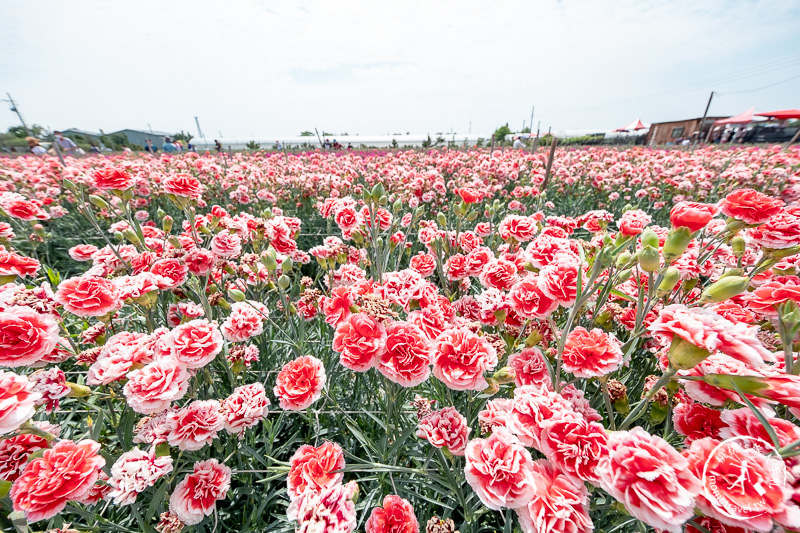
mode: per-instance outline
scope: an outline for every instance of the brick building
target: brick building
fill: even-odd
[[[705,121],[701,118],[688,119],[684,120],[655,123],[651,124],[649,131],[646,137],[645,144],[649,146],[656,145],[661,145],[669,143],[675,143],[677,139],[692,139],[692,136],[702,130],[701,140],[704,140],[709,130],[715,121],[726,118],[726,117],[706,117]]]

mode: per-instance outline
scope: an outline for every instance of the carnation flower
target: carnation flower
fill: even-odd
[[[413,507],[408,501],[396,495],[386,495],[383,501],[383,507],[377,507],[373,508],[365,525],[365,533],[419,533],[419,524],[414,513]]]
[[[484,504],[491,509],[498,510],[505,508],[517,508],[529,503],[536,491],[536,481],[533,470],[533,460],[530,454],[514,436],[504,428],[496,428],[487,439],[473,439],[467,445],[465,454],[466,460],[465,474],[467,481]]]
[[[181,521],[188,525],[194,525],[200,523],[204,517],[210,515],[215,510],[217,501],[225,498],[230,487],[231,477],[231,469],[214,459],[195,463],[191,474],[187,474],[184,478],[175,488],[169,500],[169,510],[176,514]]]
[[[294,453],[290,461],[290,468],[287,478],[288,492],[291,499],[293,500],[308,491],[319,492],[324,488],[340,484],[343,478],[343,472],[336,472],[342,469],[345,464],[343,452],[339,444],[327,441],[318,447],[303,445]]]
[[[615,371],[622,362],[623,354],[620,342],[611,334],[606,333],[598,328],[588,331],[582,327],[577,327],[571,331],[567,337],[562,357],[563,361],[563,367],[566,371],[571,372],[577,377],[584,378],[601,377]]]
[[[112,489],[109,495],[116,505],[128,505],[134,503],[139,493],[154,485],[157,480],[173,471],[173,462],[171,456],[156,457],[153,452],[146,452],[138,448],[134,449],[121,455],[111,468],[111,476],[108,483]]]
[[[63,510],[68,502],[82,500],[92,489],[100,474],[100,469],[105,465],[105,459],[98,454],[100,444],[92,440],[83,440],[76,443],[68,440],[57,442],[51,449],[45,450],[42,456],[31,461],[12,485],[10,495],[14,510],[25,512],[26,520],[31,523],[51,518]]]
[[[447,407],[438,411],[433,411],[419,420],[416,436],[425,439],[437,448],[445,448],[454,455],[464,455],[464,451],[470,431],[466,418],[453,407]]]
[[[483,390],[488,386],[483,374],[494,369],[498,363],[496,349],[482,337],[465,328],[445,330],[432,344],[431,355],[433,362],[433,374],[450,388],[456,390]]]
[[[689,469],[689,462],[664,440],[638,427],[628,431],[611,432],[608,443],[609,449],[608,459],[599,465],[598,476],[603,487],[610,495],[622,503],[632,516],[655,528],[675,533],[681,533],[683,524],[694,516],[695,499],[701,488],[700,480]]]
[[[322,361],[312,356],[308,355],[298,358],[284,365],[278,374],[273,392],[279,398],[281,408],[288,410],[301,410],[307,408],[319,398],[326,383],[326,375]]]

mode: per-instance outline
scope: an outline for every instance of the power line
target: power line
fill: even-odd
[[[791,80],[795,79],[800,78],[800,73],[785,79],[767,85],[752,89],[736,91],[731,92],[717,93],[715,94],[722,95],[730,95],[755,92],[771,87],[776,86]]]

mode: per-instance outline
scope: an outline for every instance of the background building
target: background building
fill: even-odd
[[[649,131],[646,137],[645,143],[647,146],[671,143],[675,143],[677,139],[691,139],[694,134],[700,132],[701,136],[700,141],[704,140],[709,130],[713,125],[716,120],[727,118],[727,116],[720,117],[716,117],[697,118],[674,121],[655,123],[651,124]]]

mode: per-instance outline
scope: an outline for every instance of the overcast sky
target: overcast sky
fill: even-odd
[[[534,124],[541,119],[542,129],[607,129],[621,126],[638,117],[648,122],[701,116],[711,89],[720,92],[711,105],[710,115],[733,115],[754,106],[760,111],[800,106],[800,3],[796,0],[734,1],[730,0],[646,1],[642,0],[516,1],[282,1],[231,0],[201,1],[28,0],[4,2],[0,16],[0,93],[10,92],[28,122],[52,127],[110,131],[125,128],[196,132],[193,116],[198,116],[206,137],[290,136],[306,130],[367,134],[450,132],[487,133],[504,123],[518,130],[536,105]],[[17,117],[5,105],[0,108],[0,130],[18,124]]]

